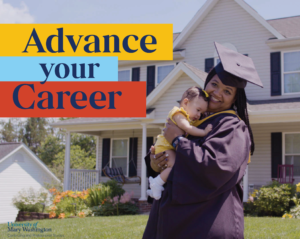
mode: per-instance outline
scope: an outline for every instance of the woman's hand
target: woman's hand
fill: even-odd
[[[159,172],[167,167],[168,157],[167,159],[168,155],[164,152],[162,152],[155,155],[155,147],[153,146],[151,146],[151,152],[150,156],[151,162],[151,167],[154,171]]]
[[[163,130],[164,133],[163,134],[167,141],[171,144],[173,140],[175,137],[183,135],[185,132],[176,125],[175,125],[173,121],[168,118],[168,123],[166,123],[166,127]]]

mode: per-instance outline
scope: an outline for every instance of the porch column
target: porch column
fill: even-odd
[[[248,193],[248,187],[249,189],[248,182],[248,166],[247,166],[244,177],[243,178],[243,192],[244,190],[243,195],[243,202],[247,202],[249,196]]]
[[[143,123],[142,126],[143,127],[142,134],[142,149],[141,170],[141,198],[138,200],[142,201],[146,201],[147,199],[146,191],[147,187],[146,167],[146,166],[144,158],[146,155],[147,133],[146,123]]]
[[[96,168],[97,172],[96,177],[96,184],[99,184],[99,177],[100,179],[99,174],[100,174],[99,167],[99,149],[100,137],[98,136],[96,136]]]
[[[68,132],[66,133],[65,150],[65,158],[64,175],[64,182],[63,187],[64,191],[69,190],[69,186],[70,168],[70,132]]]

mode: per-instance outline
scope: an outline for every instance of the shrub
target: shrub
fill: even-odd
[[[111,193],[111,190],[109,186],[101,185],[103,184],[99,184],[95,186],[89,189],[88,188],[89,193],[89,197],[87,201],[87,204],[89,207],[98,206],[105,200],[103,199],[110,197]]]
[[[47,206],[50,204],[50,197],[48,193],[45,189],[41,188],[41,189],[37,191],[31,187],[28,189],[24,189],[19,192],[18,191],[18,195],[14,196],[12,200],[13,205],[21,211],[36,212],[42,212],[44,206],[40,203],[46,204],[44,205]]]
[[[48,207],[47,210],[49,213],[50,218],[57,217],[62,219],[77,215],[81,217],[90,216],[93,212],[88,208],[87,204],[87,200],[89,197],[89,191],[85,190],[81,192],[74,192],[69,190],[64,192],[59,192],[54,188],[49,190],[53,195],[53,204]]]
[[[123,215],[132,215],[137,214],[137,213],[139,209],[135,202],[131,200],[131,198],[132,194],[126,193],[120,197],[116,196],[112,199],[108,198],[103,200],[100,206],[96,206],[91,208],[94,213],[95,216],[102,216]]]
[[[290,214],[291,214],[293,218],[300,219],[300,205],[299,205],[295,207],[290,210]]]
[[[125,192],[125,191],[119,183],[118,184],[116,180],[110,180],[102,184],[105,186],[110,187],[111,191],[111,194],[108,196],[111,198],[115,198],[113,197],[117,196],[121,197]]]
[[[291,204],[291,200],[295,193],[295,186],[288,184],[282,184],[272,183],[272,184],[265,186],[254,192],[253,197],[254,198],[253,203],[255,210],[259,216],[282,216],[285,211],[289,211]]]

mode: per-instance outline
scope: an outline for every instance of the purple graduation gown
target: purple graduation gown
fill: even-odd
[[[218,238],[227,239],[244,238],[243,191],[240,184],[246,168],[249,156],[251,142],[248,129],[244,122],[234,115],[229,113],[223,113],[214,115],[205,121],[198,127],[203,129],[209,124],[213,124],[213,130],[204,138],[190,136],[186,139],[182,139],[179,144],[176,153],[176,161],[165,185],[165,189],[160,200],[154,200],[146,228],[142,239],[175,239]],[[148,175],[153,176],[158,175],[149,167],[147,167]],[[145,158],[148,166],[150,161],[150,153]]]

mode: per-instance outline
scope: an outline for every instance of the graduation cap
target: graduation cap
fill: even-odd
[[[263,88],[263,85],[256,70],[253,62],[251,58],[243,55],[239,53],[225,47],[219,43],[215,42],[216,50],[219,56],[220,62],[216,67],[215,65],[215,70],[222,83],[226,85],[235,87],[240,88],[245,88],[248,81],[249,82],[259,86]]]

